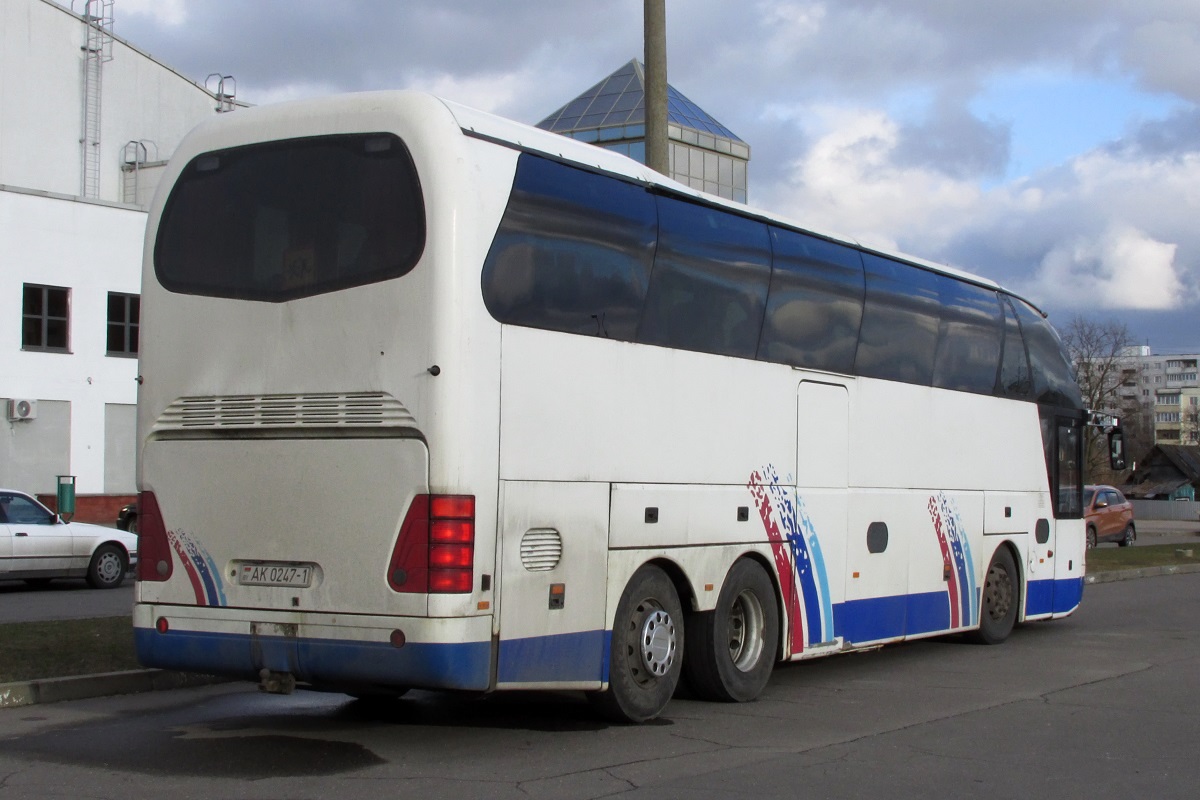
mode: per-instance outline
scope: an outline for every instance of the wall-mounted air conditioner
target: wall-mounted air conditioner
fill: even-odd
[[[9,421],[31,420],[37,418],[37,401],[29,399],[9,399],[7,403],[7,416]]]

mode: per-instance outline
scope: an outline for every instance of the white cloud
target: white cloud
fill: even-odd
[[[309,99],[338,93],[339,89],[332,84],[324,83],[302,83],[298,82],[273,85],[267,88],[251,92],[239,92],[238,99],[244,99],[254,105],[265,105],[296,100]]]
[[[184,0],[123,0],[115,6],[114,18],[118,20],[125,15],[149,17],[156,23],[167,27],[176,28],[182,26],[188,19],[188,15]],[[114,25],[120,24],[114,21]]]
[[[1039,296],[1060,307],[1090,310],[1105,309],[1168,310],[1181,307],[1186,297],[1175,261],[1177,245],[1156,240],[1129,226],[1118,224],[1108,229],[1097,239],[1078,238],[1057,245],[1043,258],[1033,284]]]
[[[420,78],[412,84],[436,95],[480,110],[496,113],[515,102],[516,98],[530,82],[530,76],[522,72],[510,73],[479,73],[463,76],[458,76],[446,73]]]
[[[958,180],[928,168],[896,165],[893,159],[901,137],[898,124],[881,111],[827,107],[813,114],[824,130],[815,137],[812,147],[791,166],[787,180],[768,197],[768,204],[805,225],[819,229],[839,232],[878,245],[894,248],[904,232],[919,229],[926,244],[923,255],[942,248],[955,227],[946,224],[978,205],[982,191],[970,181]]]

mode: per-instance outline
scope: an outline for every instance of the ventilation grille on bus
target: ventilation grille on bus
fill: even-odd
[[[330,393],[228,396],[216,397],[185,397],[177,399],[162,413],[155,426],[155,431],[170,431],[265,428],[346,427],[415,427],[415,418],[395,397],[379,392],[358,393]]]
[[[532,572],[553,570],[558,564],[562,554],[562,542],[558,531],[550,529],[533,529],[526,532],[521,541],[520,550],[522,563],[525,569]]]

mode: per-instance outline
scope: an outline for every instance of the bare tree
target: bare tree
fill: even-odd
[[[1149,423],[1149,445],[1140,441],[1144,436],[1144,410],[1138,397],[1123,398],[1119,389],[1130,379],[1136,379],[1136,369],[1129,355],[1134,342],[1125,324],[1115,321],[1096,321],[1076,315],[1061,331],[1062,339],[1072,363],[1085,405],[1092,411],[1115,414],[1134,424],[1126,426],[1126,451],[1132,454],[1143,452],[1140,448],[1153,445],[1153,419]],[[1108,451],[1102,430],[1089,427],[1084,443],[1084,477],[1087,482],[1115,480],[1108,466]]]
[[[1181,421],[1180,444],[1187,445],[1192,445],[1200,443],[1200,406],[1190,405],[1185,409],[1181,415]]]

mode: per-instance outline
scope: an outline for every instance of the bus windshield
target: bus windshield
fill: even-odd
[[[206,153],[191,160],[184,168],[164,208],[154,256],[155,272],[165,289],[182,293],[273,302],[279,302],[399,277],[413,268],[425,247],[425,217],[421,191],[410,154],[402,142],[391,134],[357,134],[296,139]]]

